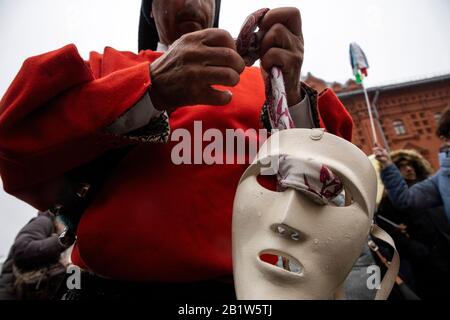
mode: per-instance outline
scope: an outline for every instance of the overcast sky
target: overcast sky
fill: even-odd
[[[310,72],[328,81],[345,81],[352,76],[348,54],[349,43],[354,41],[360,44],[367,56],[370,64],[368,86],[411,80],[450,72],[450,0],[233,0],[222,0],[220,26],[236,36],[246,16],[253,11],[262,7],[296,6],[301,10],[305,43],[305,58],[302,73]],[[0,97],[4,93],[26,57],[55,49],[71,42],[76,44],[85,59],[91,50],[102,51],[103,47],[110,46],[120,50],[137,51],[137,28],[140,0],[80,0],[74,1],[52,0],[0,0],[0,38],[2,42],[0,53]],[[17,231],[36,211],[0,191],[0,262],[7,253]]]

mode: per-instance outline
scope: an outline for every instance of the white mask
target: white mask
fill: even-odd
[[[233,264],[236,294],[238,299],[331,299],[345,280],[367,241],[371,226],[376,203],[377,187],[376,173],[370,161],[362,151],[346,140],[318,129],[290,129],[276,133],[267,141],[277,139],[279,148],[267,151],[264,145],[255,159],[243,175],[238,186],[234,203],[233,222]],[[287,157],[297,160],[299,164],[312,162],[324,164],[339,177],[345,187],[346,199],[344,207],[338,207],[330,203],[321,204],[308,193],[291,188],[279,192],[268,190],[258,183],[257,178],[262,169],[261,160]],[[290,271],[262,261],[260,257],[264,254],[282,257],[289,261]]]
[[[439,153],[438,156],[440,166],[444,166],[443,165],[445,161],[445,159],[448,159],[449,157],[450,152],[447,149],[446,151],[442,152]]]

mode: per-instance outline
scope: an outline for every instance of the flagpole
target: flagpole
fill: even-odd
[[[361,84],[363,88],[364,93],[369,115],[370,123],[372,131],[372,135],[374,143],[378,145],[378,141],[377,137],[376,132],[374,121],[372,114],[371,107],[369,99],[368,94],[363,81],[361,81]]]
[[[378,145],[378,141],[376,132],[375,125],[372,113],[372,110],[367,91],[364,84],[364,77],[368,76],[367,70],[369,66],[366,56],[358,44],[354,42],[350,44],[350,60],[357,84],[361,84],[365,97],[367,107],[370,121],[370,124],[372,132],[372,136],[374,144]]]

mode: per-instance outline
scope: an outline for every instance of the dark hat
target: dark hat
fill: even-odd
[[[156,50],[159,37],[154,20],[150,17],[150,13],[153,0],[142,0],[139,25],[138,44],[139,51],[149,49]],[[215,18],[214,22],[213,27],[217,28],[219,23],[219,16],[220,10],[221,0],[215,0],[216,4],[215,9]]]
[[[416,171],[417,179],[420,181],[425,179],[433,173],[433,170],[430,164],[418,151],[411,149],[408,150],[404,149],[400,149],[390,153],[391,159],[397,167],[401,161],[407,161],[413,166],[415,171]]]
[[[443,112],[439,120],[438,126],[436,132],[436,133],[438,137],[442,136],[448,139],[450,139],[450,107],[447,107]]]

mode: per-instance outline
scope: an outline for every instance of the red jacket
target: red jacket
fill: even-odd
[[[231,274],[231,219],[234,194],[239,180],[247,165],[174,165],[171,160],[171,151],[176,142],[161,144],[140,143],[102,131],[136,103],[151,87],[149,64],[161,54],[146,50],[138,54],[106,48],[103,55],[92,53],[88,62],[82,60],[75,46],[69,45],[58,50],[27,59],[0,103],[0,172],[6,191],[39,209],[44,210],[54,205],[55,195],[64,182],[62,177],[67,171],[97,158],[108,150],[132,144],[136,145],[114,171],[83,216],[77,231],[78,239],[73,256],[74,262],[103,276],[121,279],[144,281],[186,281],[208,279]],[[170,115],[171,129],[184,128],[193,133],[193,121],[202,120],[203,131],[213,127],[224,133],[226,129],[260,129],[260,110],[265,100],[263,81],[258,68],[247,68],[242,75],[240,83],[232,89],[233,98],[229,105],[220,107],[202,105],[180,108]],[[322,124],[330,132],[351,140],[352,120],[331,89],[318,96],[318,109]],[[247,139],[259,139],[258,135],[249,134]]]

